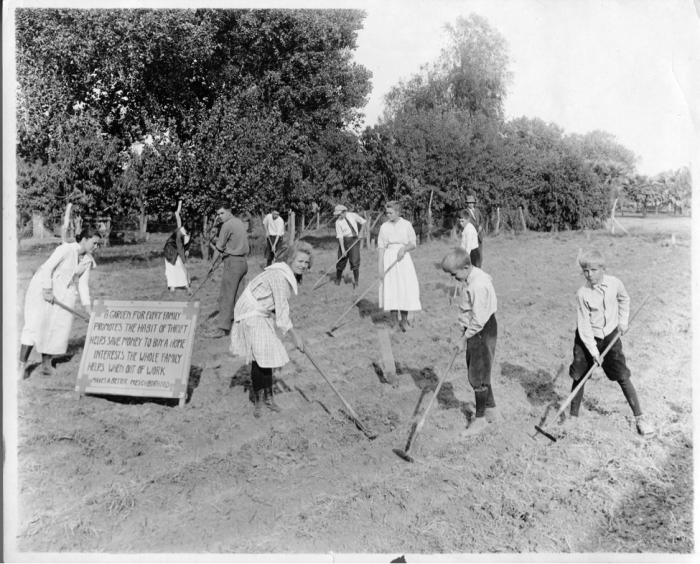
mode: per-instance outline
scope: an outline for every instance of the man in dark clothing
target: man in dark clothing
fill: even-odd
[[[245,287],[245,276],[248,270],[247,262],[245,257],[249,251],[246,228],[243,222],[231,214],[231,206],[227,203],[220,203],[217,212],[217,219],[221,224],[211,267],[208,273],[212,272],[219,255],[223,255],[223,269],[219,299],[219,311],[216,329],[207,336],[211,338],[219,338],[229,334],[234,318],[234,308],[237,300]]]

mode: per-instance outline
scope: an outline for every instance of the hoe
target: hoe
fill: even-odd
[[[353,308],[370,290],[373,287],[378,283],[383,280],[389,270],[398,263],[398,258],[386,269],[382,275],[375,280],[367,289],[336,321],[327,333],[329,336],[333,337],[333,331],[338,328],[340,322]]]
[[[576,395],[590,377],[598,364],[594,364],[589,370],[567,399],[563,403],[554,417],[553,420],[559,419],[559,417],[573,400]],[[541,426],[535,425],[536,431],[540,433],[555,443],[557,440],[553,435],[546,431],[549,424],[546,424]],[[618,331],[613,339],[600,355],[602,360],[621,336]],[[630,325],[632,321],[651,297],[650,293],[628,321]]]
[[[341,394],[337,388],[333,384],[326,376],[314,358],[306,345],[304,345],[304,352],[313,365],[314,366],[336,394],[347,410],[350,416],[358,428],[360,430],[371,440],[377,437],[379,435],[367,429],[362,423],[354,410]]]
[[[410,455],[410,451],[414,444],[418,435],[422,429],[432,405],[437,397],[442,386],[451,369],[454,362],[457,356],[460,352],[459,348],[456,348],[447,368],[440,379],[431,399],[426,408],[422,417],[411,436],[409,436],[405,450],[397,449],[392,449],[394,453],[403,459],[409,462],[415,462],[418,460]]]
[[[328,274],[335,268],[338,263],[344,257],[339,257],[335,262],[317,281],[311,289],[312,291],[316,289],[321,281],[325,279]],[[358,243],[363,239],[359,238],[346,250],[346,254],[343,256],[347,256],[350,250]]]

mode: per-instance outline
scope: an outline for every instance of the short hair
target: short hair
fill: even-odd
[[[309,259],[309,268],[311,268],[313,261],[314,254],[312,245],[304,241],[299,240],[292,244],[287,253],[286,263],[290,266],[296,257],[296,255],[300,253],[308,255]]]
[[[274,208],[270,210],[271,215],[272,214],[275,213],[279,214],[280,212],[279,213],[278,209]]]
[[[454,273],[461,269],[471,266],[470,254],[462,248],[456,247],[451,250],[442,260],[441,267],[445,272]]]
[[[605,267],[605,257],[600,251],[596,250],[590,250],[583,253],[579,259],[579,263],[582,268],[584,268],[596,265],[596,266]]]
[[[384,207],[387,208],[391,208],[395,210],[398,215],[402,212],[402,205],[397,201],[393,200],[387,202]]]
[[[249,212],[245,211],[240,214],[239,219],[244,222],[250,222],[252,218],[251,214]]]
[[[472,216],[468,210],[462,209],[464,210],[460,210],[459,215],[459,216],[461,219],[470,220]]]
[[[99,229],[95,228],[85,228],[77,234],[76,241],[78,242],[95,237],[102,238],[102,233]]]
[[[232,207],[230,203],[228,201],[222,200],[217,203],[216,210],[223,209],[229,211],[231,211]]]

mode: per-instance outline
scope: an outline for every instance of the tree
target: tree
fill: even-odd
[[[76,115],[88,114],[121,156],[120,167],[110,169],[113,194],[125,198],[115,209],[138,208],[141,215],[167,210],[175,191],[188,196],[193,214],[208,214],[217,197],[231,197],[239,210],[259,210],[262,200],[292,207],[305,205],[308,184],[301,161],[327,131],[356,127],[369,89],[370,72],[351,60],[364,13],[352,10],[18,10],[17,17],[19,160],[23,172],[35,168],[25,184],[37,181],[40,166],[65,168],[78,165],[73,161],[59,162],[48,154],[57,132]],[[28,188],[23,197],[27,206],[40,207],[49,203],[37,197],[47,186]],[[144,153],[134,156],[133,147],[145,146]],[[149,147],[148,139],[167,139]]]
[[[434,64],[422,66],[420,73],[393,88],[386,97],[385,120],[390,120],[402,112],[444,109],[466,110],[471,116],[482,115],[498,120],[503,118],[503,105],[512,75],[509,70],[508,47],[504,38],[488,24],[487,19],[472,13],[468,18],[458,17],[454,25],[445,25],[447,44]]]

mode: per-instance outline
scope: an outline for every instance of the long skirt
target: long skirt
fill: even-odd
[[[21,336],[21,344],[33,346],[39,353],[53,355],[61,355],[66,353],[73,322],[73,314],[56,305],[51,304],[44,300],[40,272],[37,272],[32,279],[25,297],[25,306],[24,313],[25,321]],[[54,297],[70,308],[74,308],[77,295],[75,287],[71,286],[64,293],[60,293],[58,289],[54,289]]]
[[[165,271],[168,288],[171,288],[189,287],[190,283],[189,279],[189,275],[179,255],[174,265],[165,260]]]
[[[421,310],[419,295],[419,285],[414,266],[409,253],[406,253],[403,258],[387,272],[383,280],[379,285],[379,307],[386,311],[398,310],[405,311],[417,311]],[[393,245],[384,250],[384,271],[396,260],[401,245]]]

